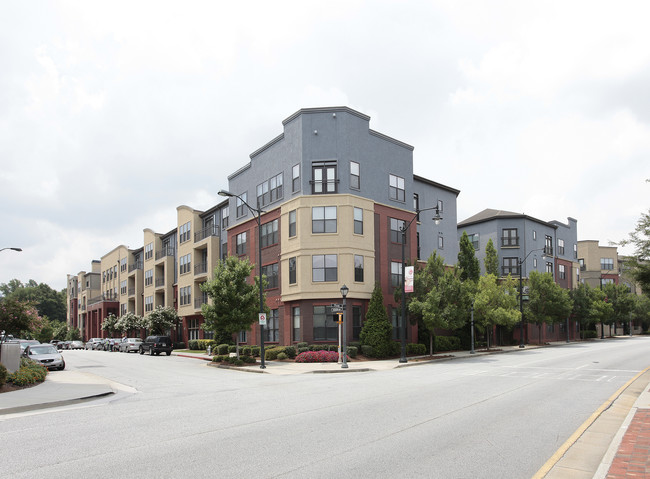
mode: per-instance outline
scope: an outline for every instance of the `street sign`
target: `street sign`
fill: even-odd
[[[332,306],[331,309],[331,311],[333,314],[342,313],[343,309],[342,307],[336,307]]]
[[[266,326],[266,314],[264,313],[259,313],[259,325]]]

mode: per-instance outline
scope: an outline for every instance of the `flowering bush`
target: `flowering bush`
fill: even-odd
[[[24,386],[44,381],[48,372],[46,368],[39,363],[36,362],[29,359],[23,358],[21,361],[21,365],[19,369],[8,377],[8,380],[17,386]]]
[[[296,357],[295,361],[301,363],[326,362],[338,362],[338,353],[334,351],[307,351],[301,353]]]

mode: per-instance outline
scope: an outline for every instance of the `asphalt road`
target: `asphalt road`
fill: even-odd
[[[207,367],[204,362],[187,358],[87,351],[66,351],[66,367],[96,374],[138,390],[134,395],[122,392],[112,398],[72,407],[26,414],[0,422],[1,477],[91,477],[107,475],[122,477],[361,477],[530,478],[556,450],[603,402],[638,372],[650,365],[650,337],[636,337],[520,351],[377,372],[286,376],[253,374]]]

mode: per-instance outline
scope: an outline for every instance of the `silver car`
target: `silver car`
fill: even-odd
[[[142,339],[138,338],[127,338],[119,344],[119,351],[128,353],[131,352],[138,352],[140,344],[142,343]]]
[[[54,369],[63,370],[65,367],[65,362],[62,355],[53,344],[36,344],[27,346],[23,354],[26,357],[41,363],[48,369]]]

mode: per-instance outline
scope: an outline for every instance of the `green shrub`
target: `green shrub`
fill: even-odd
[[[214,348],[215,341],[211,339],[203,339],[201,340],[196,340],[197,342],[197,350],[207,350],[208,346]]]
[[[265,359],[268,360],[275,360],[280,352],[282,352],[282,350],[283,349],[274,347],[272,348],[265,349]]]
[[[361,349],[363,356],[369,357],[373,357],[373,350],[372,346],[368,345],[363,345],[362,344]]]
[[[226,355],[228,352],[228,347],[230,347],[226,344],[219,344],[218,346],[217,344],[216,350],[217,354],[222,355]]]
[[[308,343],[306,342],[298,342],[295,347],[299,349],[302,348],[308,348]]]
[[[188,348],[191,350],[199,350],[198,340],[189,340],[188,343]]]
[[[425,355],[427,351],[427,349],[426,345],[422,344],[414,343],[408,343],[407,346],[407,354],[414,355]]]
[[[12,374],[7,377],[9,381],[18,386],[25,386],[44,381],[48,372],[46,368],[39,363],[27,358],[22,358],[20,368]]]
[[[392,341],[390,344],[390,355],[393,356],[397,356],[401,355],[401,342],[399,341]]]
[[[435,336],[435,351],[445,351],[460,350],[460,338],[453,336]]]
[[[586,330],[581,332],[581,338],[584,339],[593,339],[598,337],[598,335],[597,331],[593,330]]]
[[[255,358],[249,355],[240,356],[242,357],[240,358],[246,363],[247,363],[251,364],[256,362]]]
[[[8,372],[5,366],[1,364],[0,365],[0,387],[4,385],[6,382],[8,376]]]
[[[285,346],[283,352],[286,354],[288,358],[293,359],[296,357],[297,353],[296,348],[293,346]]]
[[[302,347],[298,348],[298,354],[309,351],[310,350],[309,347]]]
[[[309,346],[310,351],[329,351],[329,345],[327,344],[313,344]]]
[[[361,343],[358,341],[352,341],[348,343],[348,347],[356,347],[358,351],[361,347]]]
[[[249,346],[243,346],[240,351],[241,351],[241,355],[247,356],[251,356],[252,354],[252,348]]]
[[[183,342],[176,342],[174,343],[173,344],[173,349],[177,350],[180,349],[184,349],[186,348],[186,344]]]
[[[251,346],[251,351],[253,356],[256,357],[260,357],[261,354],[261,350],[260,346]]]
[[[380,286],[377,282],[374,289],[369,303],[365,321],[360,333],[360,337],[362,344],[372,346],[372,357],[383,358],[394,354],[391,343],[392,326],[383,303],[383,294]]]
[[[347,355],[351,358],[356,358],[357,356],[358,348],[355,346],[348,346],[347,349]]]
[[[284,360],[288,359],[288,355],[284,352],[280,352],[279,354],[278,352],[277,359],[280,360]]]
[[[236,353],[237,351],[237,346],[235,345],[229,345],[228,348],[228,352],[231,353]]]

